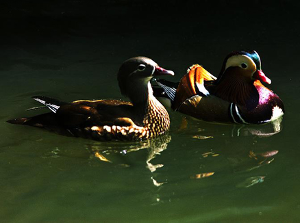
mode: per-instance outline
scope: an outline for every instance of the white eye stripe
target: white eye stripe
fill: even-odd
[[[246,64],[247,67],[249,67],[249,66],[254,68],[254,70],[256,70],[256,66],[253,60],[249,57],[245,55],[237,55],[233,56],[229,58],[228,59],[226,63],[225,70],[230,67],[239,66],[243,68],[242,65],[242,64]]]
[[[146,69],[146,65],[142,64],[140,64],[137,69],[137,70],[142,71]]]

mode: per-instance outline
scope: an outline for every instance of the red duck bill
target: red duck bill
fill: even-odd
[[[167,70],[161,67],[158,66],[157,65],[153,74],[153,76],[160,76],[167,75],[174,76],[174,72],[170,70]]]
[[[271,79],[270,79],[264,74],[262,70],[258,70],[254,73],[253,77],[258,80],[259,80],[268,84],[271,84]]]

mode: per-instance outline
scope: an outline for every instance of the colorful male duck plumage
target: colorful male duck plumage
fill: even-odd
[[[174,75],[173,71],[166,70],[160,67],[151,59],[144,57],[135,57],[124,62],[120,68],[118,74],[118,82],[122,94],[130,98],[131,102],[127,102],[118,100],[80,100],[69,103],[61,102],[57,100],[46,97],[38,96],[32,98],[48,107],[52,112],[47,113],[28,118],[19,118],[7,121],[11,123],[27,125],[43,128],[63,135],[89,138],[97,140],[140,140],[158,136],[163,134],[169,130],[170,122],[168,113],[161,103],[153,96],[153,91],[150,82],[151,77],[162,75]]]
[[[248,124],[257,124],[266,123],[276,119],[282,116],[284,112],[284,107],[283,103],[279,97],[269,89],[262,84],[262,82],[270,84],[271,80],[261,71],[261,61],[257,51],[240,51],[231,53],[225,59],[220,73],[217,79],[212,75],[199,65],[194,65],[189,69],[187,74],[177,84],[162,80],[155,81],[164,90],[155,89],[155,96],[162,98],[167,98],[171,103],[171,107],[175,110],[202,120],[220,122],[230,122]]]

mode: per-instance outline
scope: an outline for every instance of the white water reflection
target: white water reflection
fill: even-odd
[[[255,177],[250,177],[246,179],[240,183],[236,185],[236,187],[241,188],[247,188],[259,183],[263,183],[266,176],[253,176]]]

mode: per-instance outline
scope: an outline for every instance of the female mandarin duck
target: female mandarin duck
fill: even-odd
[[[230,53],[225,59],[219,77],[216,78],[199,65],[194,65],[189,69],[187,74],[176,84],[163,80],[157,80],[158,85],[164,90],[162,92],[155,88],[155,95],[167,97],[171,102],[171,106],[174,110],[205,121],[226,122],[242,123],[247,124],[251,123],[254,124],[266,123],[276,119],[282,116],[284,112],[284,105],[280,98],[274,93],[262,84],[262,82],[270,84],[271,80],[262,72],[260,57],[256,51],[248,52],[244,51]]]
[[[149,81],[153,76],[166,75],[174,75],[173,71],[166,70],[160,67],[151,59],[144,57],[135,57],[124,62],[120,68],[118,74],[118,83],[122,94],[130,98],[131,103],[118,100],[80,100],[69,103],[61,102],[57,100],[45,97],[32,97],[37,101],[48,107],[52,112],[47,113],[28,118],[20,118],[7,121],[14,124],[21,124],[44,128],[64,135],[79,137],[89,138],[97,140],[140,140],[161,135],[169,130],[170,122],[168,113],[161,103],[153,96],[153,91]]]

